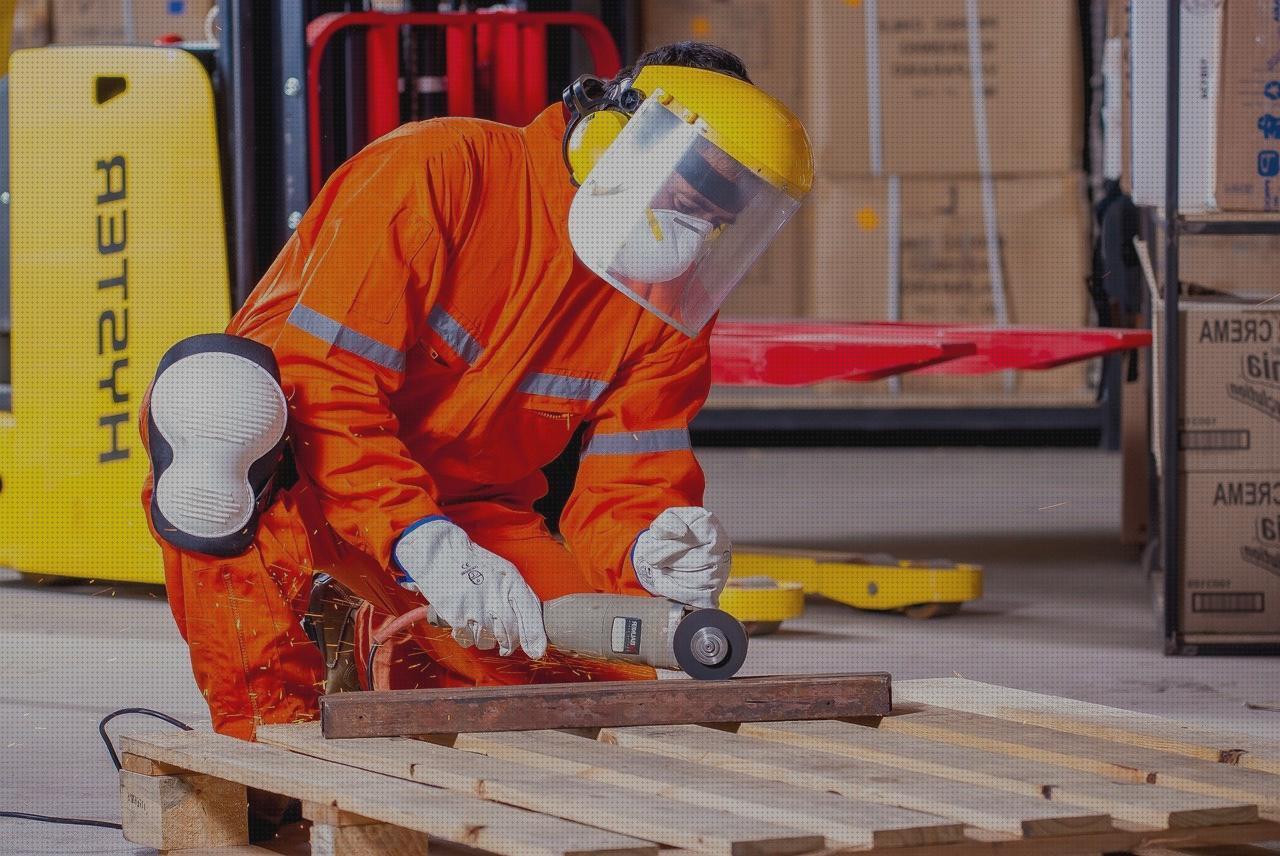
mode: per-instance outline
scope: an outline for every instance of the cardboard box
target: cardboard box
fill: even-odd
[[[804,317],[806,312],[808,264],[808,210],[803,206],[780,233],[743,281],[734,289],[721,311],[722,318],[755,318],[759,319]]]
[[[965,0],[894,0],[878,4],[817,0],[805,4],[809,13],[807,103],[804,112],[821,173],[831,176],[975,174],[980,172],[968,20]],[[1077,3],[1064,0],[1030,3],[1019,0],[979,0],[976,24],[981,53],[981,81],[991,167],[995,174],[1061,173],[1079,167],[1084,145],[1081,34]],[[876,20],[867,17],[874,7]]]
[[[1215,183],[1220,61],[1224,0],[1180,0],[1182,40],[1180,58],[1179,147],[1179,207],[1186,212],[1215,210]],[[1130,0],[1130,77],[1132,100],[1132,183],[1134,200],[1138,205],[1164,206],[1167,41],[1167,0]]]
[[[1179,240],[1179,279],[1185,293],[1208,296],[1212,293],[1261,300],[1280,300],[1280,281],[1276,273],[1280,268],[1280,235],[1182,235]]]
[[[1182,475],[1183,527],[1181,543],[1182,593],[1182,630],[1189,634],[1215,634],[1265,637],[1257,641],[1280,641],[1280,472],[1268,471],[1195,472]]]
[[[11,50],[28,49],[47,45],[51,39],[49,0],[18,0],[14,5],[13,18],[13,30],[11,40]]]
[[[811,199],[809,315],[816,318],[859,320],[881,319],[981,324],[994,324],[998,318],[988,262],[982,184],[979,179],[891,178],[834,180],[820,184]],[[1085,281],[1089,268],[1089,226],[1082,174],[1074,172],[1051,177],[998,179],[994,182],[997,238],[1009,320],[1012,324],[1065,327],[1083,326],[1088,315]],[[1008,380],[1001,374],[977,376],[907,375],[902,378],[903,390],[949,393],[1005,390]],[[1019,389],[1042,391],[1077,391],[1085,385],[1085,368],[1080,364],[1046,372],[1025,372],[1016,377]]]
[[[1280,74],[1275,59],[1280,50],[1280,8],[1271,0],[1231,0],[1225,10],[1220,98],[1217,107],[1218,135],[1216,189],[1218,207],[1224,210],[1249,211],[1280,211]]]
[[[52,0],[53,42],[60,44],[152,44],[156,38],[172,33],[180,36],[187,41],[200,42],[206,39],[204,20],[215,0]]]
[[[1179,302],[1182,337],[1180,455],[1179,472],[1244,472],[1280,466],[1280,307],[1260,305],[1253,301],[1209,300],[1185,297]],[[1163,407],[1162,369],[1163,307],[1157,304],[1152,353],[1154,363],[1153,444],[1161,470],[1165,471],[1161,446]]]
[[[809,1],[780,3],[773,0],[645,0],[641,8],[642,51],[668,44],[690,40],[713,43],[734,53],[742,59],[753,82],[799,112],[805,59],[807,52],[804,40],[805,8]]]

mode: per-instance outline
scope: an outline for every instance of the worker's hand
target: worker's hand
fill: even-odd
[[[461,528],[443,518],[435,518],[408,530],[397,542],[393,556],[395,562],[438,614],[453,630],[453,638],[465,648],[474,645],[485,651],[497,645],[502,656],[508,656],[519,646],[531,659],[539,659],[546,653],[547,643],[540,602],[513,564],[474,543]]]
[[[695,607],[714,608],[728,578],[731,562],[731,544],[726,531],[713,513],[701,507],[678,507],[666,509],[638,538],[633,549],[632,560],[640,583],[653,594]]]

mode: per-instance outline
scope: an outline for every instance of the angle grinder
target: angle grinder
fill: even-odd
[[[749,639],[742,623],[720,609],[697,609],[662,598],[599,594],[573,594],[543,603],[543,618],[549,644],[560,651],[582,657],[647,665],[659,669],[681,670],[697,680],[714,680],[730,678],[743,666]],[[409,612],[380,629],[374,636],[375,645],[422,617],[436,627],[449,627],[429,605]]]
[[[662,598],[638,597],[604,594],[573,594],[543,604],[543,618],[549,644],[560,650],[583,656],[642,664],[663,669],[678,669],[699,680],[728,679],[740,669],[746,657],[748,638],[743,625],[729,614],[719,609],[697,609]]]

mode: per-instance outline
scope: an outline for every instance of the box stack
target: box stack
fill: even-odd
[[[754,81],[801,113],[814,145],[817,181],[798,221],[791,224],[726,308],[725,316],[737,316],[1078,326],[1086,322],[1089,220],[1080,165],[1084,137],[1080,25],[1076,2],[1027,3],[1016,0],[979,0],[973,17],[965,0],[936,0],[768,2],[764,0],[649,0],[644,7],[645,48],[683,39],[707,40],[741,54]],[[913,398],[924,396],[996,403],[1012,392],[1066,399],[1087,397],[1084,366],[1018,376],[905,376],[899,384],[859,385],[858,393]]]
[[[896,0],[892,3],[814,3],[809,6],[811,56],[805,117],[814,141],[820,181],[812,206],[810,314],[822,318],[883,318],[909,321],[1076,326],[1085,323],[1089,225],[1080,165],[1083,137],[1080,26],[1075,3],[1026,4],[1012,0],[981,0],[973,17],[965,0]],[[906,376],[900,385],[904,392],[992,400],[1008,393],[1010,377]],[[1026,374],[1016,377],[1018,393],[1080,394],[1086,385],[1083,366]]]
[[[1280,187],[1268,173],[1280,157],[1280,86],[1269,65],[1280,48],[1280,12],[1270,0],[1235,0],[1183,5],[1180,97],[1180,207],[1189,212],[1275,210]],[[1166,4],[1161,0],[1108,0],[1108,41],[1123,61],[1108,71],[1117,79],[1107,85],[1107,99],[1114,99],[1121,118],[1107,134],[1108,161],[1116,160],[1121,184],[1139,204],[1162,207],[1164,203]],[[1264,290],[1280,263],[1280,237],[1263,235],[1184,235],[1180,237],[1179,278],[1188,296],[1247,296]]]
[[[215,0],[52,0],[52,40],[58,44],[128,44],[149,45],[162,36],[177,35],[185,41],[199,42],[206,40],[205,19]]]
[[[1182,485],[1181,565],[1183,578],[1182,625],[1184,632],[1204,637],[1201,641],[1280,641],[1280,310],[1254,298],[1184,298],[1180,302],[1182,338],[1182,415],[1176,471]],[[1156,432],[1154,446],[1159,451],[1161,390],[1156,386]],[[1159,378],[1159,338],[1154,347]],[[1162,321],[1159,312],[1155,326],[1158,338]],[[1169,467],[1161,460],[1161,468],[1168,478]]]
[[[1183,3],[1180,68],[1179,201],[1182,211],[1280,211],[1280,80],[1276,79],[1274,59],[1280,48],[1280,7],[1271,0],[1218,0],[1214,2]],[[1166,0],[1132,0],[1129,21],[1132,92],[1132,188],[1136,203],[1161,207],[1164,202],[1166,23]]]
[[[1280,640],[1280,308],[1276,304],[1275,270],[1280,263],[1280,237],[1260,235],[1182,235],[1179,240],[1180,411],[1177,461],[1163,460],[1163,300],[1153,289],[1153,446],[1162,478],[1178,478],[1181,497],[1181,629],[1189,641],[1200,643],[1275,643]],[[1187,213],[1280,211],[1280,86],[1272,69],[1280,44],[1280,8],[1271,0],[1218,0],[1182,4],[1179,160],[1179,207]],[[1139,204],[1164,207],[1166,30],[1165,0],[1129,0],[1126,25],[1109,27],[1108,39],[1122,44],[1129,63],[1122,71],[1123,142],[1108,134],[1109,151],[1123,151],[1123,181]]]

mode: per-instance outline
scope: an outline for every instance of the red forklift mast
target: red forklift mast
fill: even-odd
[[[212,72],[219,107],[232,305],[239,308],[293,231],[326,176],[367,143],[405,122],[451,115],[473,116],[522,125],[553,101],[572,79],[585,71],[611,76],[622,64],[617,44],[634,45],[636,33],[634,4],[559,2],[520,3],[521,12],[502,5],[470,10],[392,13],[363,11],[364,3],[317,0],[266,3],[249,0],[223,0],[220,6],[221,35]],[[570,9],[595,9],[599,16]]]

